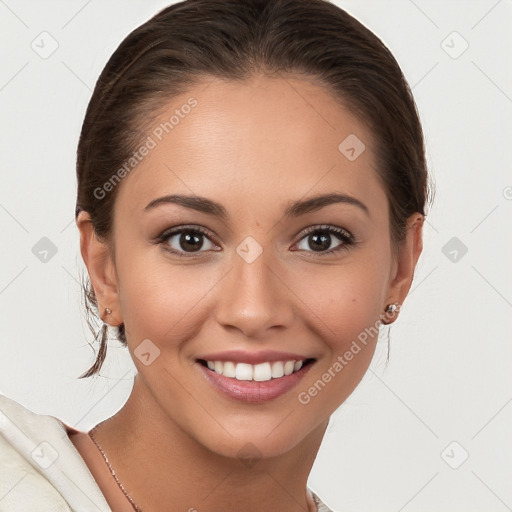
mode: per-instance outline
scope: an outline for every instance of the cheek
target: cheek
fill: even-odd
[[[164,344],[171,346],[194,336],[200,325],[198,320],[201,309],[201,301],[209,292],[218,280],[208,267],[202,267],[167,261],[158,248],[145,249],[131,252],[129,257],[121,257],[117,262],[120,287],[119,298],[127,335],[133,348],[146,338],[153,340],[158,345]]]
[[[344,350],[344,346],[357,336],[368,327],[374,325],[382,312],[382,305],[386,289],[387,277],[385,263],[370,255],[366,256],[361,252],[356,256],[348,258],[343,264],[334,266],[305,267],[300,280],[295,276],[294,291],[304,304],[303,315],[322,333],[322,337],[329,345],[333,351]]]
[[[359,263],[336,267],[332,272],[320,271],[304,280],[299,293],[306,305],[301,314],[303,321],[307,322],[309,330],[315,331],[327,349],[323,358],[317,362],[318,366],[305,380],[297,391],[297,400],[301,405],[303,414],[309,417],[331,414],[343,403],[361,381],[369,366],[374,353],[379,331],[379,319],[386,280],[386,276],[381,265],[375,262],[370,265],[366,260]]]

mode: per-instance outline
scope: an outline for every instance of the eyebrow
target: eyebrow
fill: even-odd
[[[356,206],[365,212],[367,216],[370,216],[368,207],[358,199],[349,195],[340,193],[328,193],[330,194],[318,195],[310,198],[289,203],[284,212],[285,217],[296,217],[319,210],[324,207],[332,204],[341,203]],[[207,198],[199,196],[175,195],[167,195],[152,200],[144,209],[145,212],[164,204],[177,204],[200,212],[219,217],[225,220],[228,216],[227,211],[221,204]]]

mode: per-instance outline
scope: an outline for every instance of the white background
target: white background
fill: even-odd
[[[412,288],[397,322],[391,328],[390,362],[386,367],[386,336],[380,341],[372,364],[362,383],[333,416],[308,484],[337,512],[512,511],[512,396],[511,347],[512,309],[512,150],[512,0],[393,0],[336,1],[382,38],[395,55],[413,89],[425,130],[429,166],[436,183],[435,203],[427,218],[425,245]],[[74,217],[76,187],[75,154],[81,124],[93,86],[109,56],[128,33],[170,3],[166,1],[50,1],[2,0],[0,4],[0,108],[0,227],[1,237],[0,294],[0,391],[38,413],[53,415],[83,431],[116,412],[129,396],[135,368],[126,349],[111,340],[106,362],[98,379],[76,379],[92,363],[94,354],[87,342],[91,337],[83,317],[78,272],[83,269]],[[44,30],[59,43],[56,51],[44,60],[30,46]],[[45,264],[31,250],[42,237],[48,237],[58,250]],[[459,463],[466,451],[469,457],[457,470],[449,466]],[[458,244],[456,262],[449,242]]]

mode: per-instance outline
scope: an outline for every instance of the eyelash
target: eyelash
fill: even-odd
[[[351,246],[355,246],[358,242],[354,236],[344,229],[328,225],[323,225],[319,226],[313,226],[304,230],[297,244],[309,235],[313,233],[326,233],[336,235],[343,243],[332,249],[318,252],[312,251],[304,251],[313,253],[313,257],[324,257],[324,255],[330,255],[339,251],[345,251],[349,250]],[[185,233],[201,234],[210,239],[209,232],[205,229],[199,226],[181,226],[165,232],[164,232],[155,239],[155,243],[160,244],[165,244],[173,235]],[[195,253],[186,253],[182,251],[177,251],[166,246],[164,249],[179,257],[190,258],[199,253],[204,251],[198,251]]]

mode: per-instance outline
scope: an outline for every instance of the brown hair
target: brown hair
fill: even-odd
[[[394,247],[398,248],[404,239],[407,217],[416,212],[423,214],[430,190],[425,158],[422,128],[412,94],[397,62],[382,41],[348,13],[325,0],[187,0],[168,6],[127,36],[109,59],[97,82],[86,112],[77,150],[77,172],[78,190],[75,216],[82,210],[89,212],[96,235],[105,242],[110,242],[113,209],[118,187],[101,197],[96,193],[134,152],[161,108],[174,96],[186,92],[188,87],[210,77],[242,81],[254,74],[298,73],[316,79],[368,126],[375,139],[376,169],[386,191],[390,207],[390,232]],[[90,312],[97,314],[97,302],[90,282],[87,278],[83,287],[88,324],[97,339],[101,335],[100,347],[95,363],[78,378],[90,377],[100,370],[106,355],[107,325],[97,333],[90,321]],[[117,339],[126,346],[124,323],[117,327]]]

